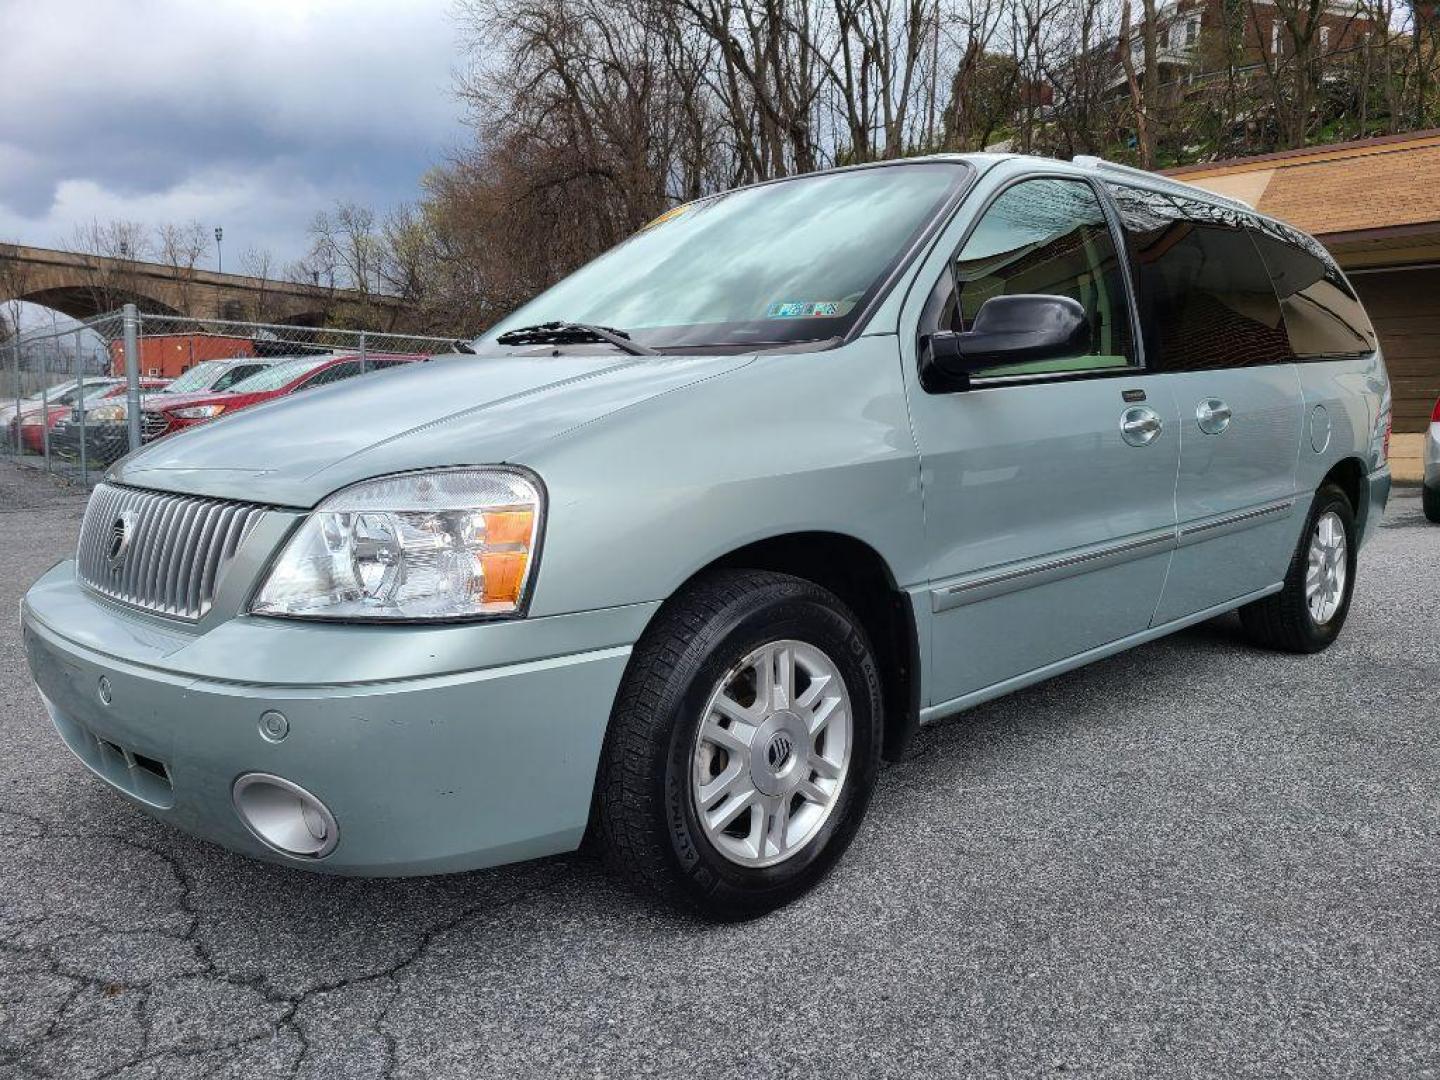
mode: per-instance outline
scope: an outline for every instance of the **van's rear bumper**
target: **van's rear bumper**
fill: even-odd
[[[35,584],[22,607],[23,636],[30,668],[62,740],[92,771],[150,814],[238,852],[330,873],[400,875],[463,870],[572,850],[584,834],[604,730],[631,649],[619,627],[642,624],[648,611],[630,611],[625,620],[590,612],[595,647],[454,673],[367,683],[327,684],[320,669],[314,686],[228,681],[224,669],[203,677],[180,670],[179,649],[161,663],[173,640],[148,655],[121,657],[80,643],[46,615],[74,619],[80,611],[103,626],[100,636],[119,641],[126,629],[139,650],[165,638],[146,621],[92,598],[75,582],[71,563],[62,563]],[[325,802],[338,824],[339,845],[324,859],[285,856],[262,844],[241,821],[230,795],[237,778],[254,771],[289,779]],[[262,631],[281,669],[308,649],[315,627],[269,619]],[[289,732],[278,742],[261,735],[261,716],[271,710],[284,714]],[[484,657],[487,624],[459,628],[474,655]],[[563,636],[568,645],[584,634],[569,620]],[[94,641],[98,627],[89,624],[78,636]]]
[[[1369,504],[1364,513],[1364,526],[1360,542],[1362,546],[1373,536],[1378,529],[1384,516],[1392,485],[1391,469],[1387,465],[1369,474],[1367,488]]]

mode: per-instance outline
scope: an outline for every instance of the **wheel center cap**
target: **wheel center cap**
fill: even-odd
[[[772,772],[779,772],[789,759],[794,748],[788,733],[781,731],[773,735],[766,751],[767,763]]]
[[[806,776],[805,764],[808,759],[805,749],[808,738],[807,730],[799,715],[783,710],[771,714],[761,725],[752,744],[750,767],[754,785],[758,791],[767,796],[781,796],[792,792]]]

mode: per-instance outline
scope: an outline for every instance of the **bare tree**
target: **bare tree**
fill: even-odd
[[[256,284],[251,306],[252,319],[259,322],[279,322],[287,315],[287,304],[274,287],[276,283],[277,269],[273,254],[269,249],[252,247],[245,249],[240,255],[240,269],[243,274],[255,280]]]
[[[141,274],[140,265],[152,254],[147,229],[138,222],[117,219],[105,222],[93,220],[74,229],[68,244],[70,250],[82,256],[84,265],[85,290],[95,312],[113,311],[125,303],[134,302],[144,307],[155,307],[153,303],[144,297],[139,287]]]
[[[1265,75],[1272,91],[1272,105],[1276,120],[1280,145],[1286,149],[1304,145],[1311,128],[1322,71],[1319,45],[1324,16],[1331,11],[1325,0],[1249,0],[1249,16],[1259,47],[1259,53]],[[1337,38],[1347,36],[1361,8],[1350,9],[1343,22],[1335,28]]]
[[[474,130],[474,143],[426,177],[419,201],[382,219],[355,208],[318,217],[305,275],[403,299],[421,320],[473,324],[491,321],[676,204],[730,187],[838,164],[879,160],[935,150],[977,150],[996,144],[1060,155],[1132,153],[1144,164],[1272,149],[1309,138],[1336,95],[1316,12],[1337,27],[1327,0],[1275,0],[1285,48],[1266,51],[1272,31],[1254,13],[1267,0],[1222,0],[1219,21],[1206,14],[1186,76],[1163,83],[1175,68],[1161,46],[1179,9],[1144,0],[457,0],[457,19],[472,63],[457,82]],[[1393,126],[1435,121],[1439,21],[1412,12],[1409,31],[1376,33],[1350,46],[1368,67],[1357,98],[1358,131],[1373,130],[1375,112]],[[1395,27],[1397,0],[1357,0],[1375,9],[1370,25]]]
[[[180,301],[178,305],[182,314],[193,315],[194,283],[197,266],[206,249],[206,231],[200,223],[194,220],[180,225],[169,223],[159,226],[154,233],[154,249],[159,263],[168,269]]]
[[[318,213],[312,223],[310,230],[312,244],[309,259],[313,274],[320,265],[326,267],[330,283],[348,291],[348,302],[337,311],[339,317],[357,328],[382,329],[380,310],[373,301],[378,290],[381,242],[374,212],[371,208],[352,202],[341,201],[331,210]]]

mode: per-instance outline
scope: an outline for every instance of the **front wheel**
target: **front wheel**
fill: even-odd
[[[1280,592],[1240,608],[1241,623],[1253,640],[1266,647],[1297,653],[1315,653],[1327,647],[1338,635],[1348,614],[1354,587],[1357,549],[1353,508],[1345,494],[1335,485],[1325,485],[1317,493]]]
[[[746,918],[785,904],[815,884],[847,847],[864,813],[879,766],[882,720],[881,684],[873,652],[860,622],[835,595],[804,579],[769,572],[724,571],[708,575],[670,601],[636,647],[613,713],[597,786],[596,825],[606,859],[620,876],[671,902],[714,918]]]

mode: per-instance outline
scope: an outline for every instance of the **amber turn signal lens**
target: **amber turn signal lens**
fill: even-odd
[[[488,511],[484,513],[485,531],[485,542],[487,546],[496,546],[508,544],[528,545],[530,541],[534,522],[534,512],[526,510]]]
[[[483,600],[486,604],[496,603],[514,605],[518,603],[528,561],[528,552],[496,552],[484,553],[479,556],[483,574],[484,587]]]

